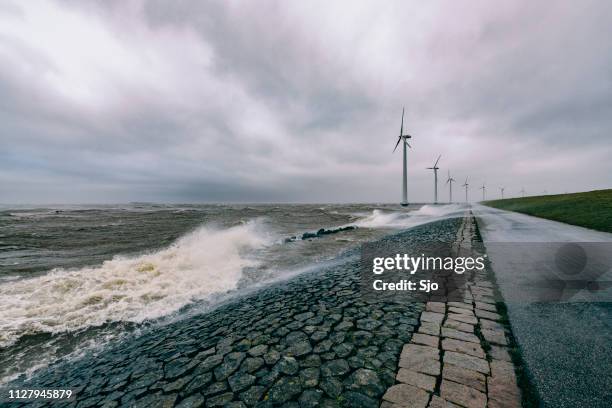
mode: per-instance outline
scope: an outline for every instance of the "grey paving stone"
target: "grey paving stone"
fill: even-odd
[[[437,348],[439,345],[439,339],[438,337],[420,333],[416,333],[414,334],[413,334],[411,342],[417,344],[426,345],[428,346]]]
[[[420,320],[424,322],[429,322],[441,324],[444,319],[445,315],[441,313],[429,312],[426,311],[421,314]]]
[[[442,349],[446,351],[454,351],[474,356],[483,359],[485,358],[485,353],[480,344],[454,339],[446,338],[442,340]]]
[[[448,363],[443,366],[442,378],[468,386],[469,386],[482,392],[486,392],[486,376],[476,371],[453,365],[453,364]]]
[[[496,306],[491,304],[479,302],[475,302],[475,308],[478,309],[485,310],[491,312],[497,312],[497,310]]]
[[[515,374],[514,365],[510,362],[499,360],[491,360],[490,363],[491,372],[491,376],[496,377],[508,378],[515,379]]]
[[[459,308],[455,307],[449,307],[449,313],[453,313],[470,316],[475,316],[474,312],[470,309]]]
[[[459,308],[464,309],[471,310],[473,309],[473,305],[470,303],[460,302],[450,301],[452,302],[448,302],[448,306],[451,307]]]
[[[486,319],[494,321],[499,321],[501,320],[501,316],[497,313],[492,312],[480,309],[476,309],[476,316],[477,316],[482,319]]]
[[[463,314],[453,313],[448,313],[448,318],[453,320],[474,325],[478,323],[478,321],[476,317]]]
[[[474,330],[475,325],[462,322],[448,318],[444,323],[443,328],[449,328],[470,333],[474,333],[475,328]]]
[[[428,408],[461,408],[461,407],[457,405],[438,396],[434,395],[431,400],[428,406]]]
[[[420,388],[407,384],[397,384],[389,388],[386,392],[383,397],[384,400],[404,406],[408,406],[414,408],[426,408],[430,397],[430,394]]]
[[[486,341],[492,344],[503,345],[509,345],[504,331],[496,329],[497,330],[481,329],[481,332]]]
[[[486,374],[490,374],[489,364],[486,360],[472,356],[464,354],[450,351],[444,353],[444,364],[453,364],[460,367],[477,371]]]
[[[422,322],[420,325],[418,332],[421,333],[430,335],[439,336],[440,334],[441,327],[439,324],[430,322]]]
[[[489,399],[497,401],[497,406],[509,407],[513,407],[517,406],[520,407],[521,395],[520,390],[514,380],[512,379],[500,377],[488,377],[487,379],[488,393]]]
[[[445,399],[452,402],[468,408],[485,408],[487,404],[487,396],[483,393],[473,388],[447,380],[443,380],[440,389],[440,396]]]
[[[400,368],[396,376],[396,380],[399,382],[404,383],[418,387],[430,392],[433,392],[435,387],[436,381],[436,377],[424,374],[408,369]]]
[[[432,301],[426,303],[426,311],[434,312],[442,314],[446,312],[446,307],[445,303],[439,302],[430,302]]]
[[[442,327],[442,337],[449,338],[480,344],[480,340],[475,334],[446,327]]]
[[[498,360],[504,361],[511,362],[511,356],[509,352],[507,347],[495,345],[491,345],[489,352],[490,355],[493,359]]]

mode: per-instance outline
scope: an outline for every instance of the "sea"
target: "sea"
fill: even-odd
[[[167,324],[194,314],[205,313],[217,305],[257,289],[342,260],[344,255],[361,244],[423,224],[460,215],[465,209],[460,204],[438,205],[419,204],[402,207],[396,204],[253,204],[175,205],[133,203],[120,205],[0,206],[0,385],[23,375],[28,376],[58,360],[78,359],[152,326]]]

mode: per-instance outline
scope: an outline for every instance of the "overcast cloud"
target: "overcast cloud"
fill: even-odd
[[[612,187],[612,1],[519,2],[515,1],[346,2],[312,1],[128,1],[102,2],[4,1],[0,3],[0,203],[161,201],[168,202],[238,201],[243,202],[364,202],[399,201],[401,189],[401,152],[391,153],[397,137],[402,106],[406,106],[406,129],[414,136],[409,157],[409,201],[431,201],[434,176],[426,169],[440,153],[441,177],[449,170],[459,182],[469,176],[474,200],[482,197],[476,186],[486,182],[492,198],[506,185],[506,195],[517,194],[523,185],[528,193],[559,193]],[[441,187],[441,199],[447,199],[447,187]]]

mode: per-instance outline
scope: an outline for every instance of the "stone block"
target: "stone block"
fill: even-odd
[[[483,359],[485,358],[485,353],[480,344],[455,339],[445,338],[442,342],[442,349],[446,351],[453,351],[462,353],[474,356]]]
[[[403,368],[400,368],[396,376],[396,380],[399,382],[404,383],[415,386],[430,392],[433,392],[436,382],[436,377],[424,374],[411,370]]]
[[[383,399],[392,403],[398,404],[401,406],[408,406],[414,408],[426,408],[430,397],[429,393],[417,387],[407,384],[397,384],[390,387],[383,396]]]
[[[468,408],[485,408],[487,403],[487,396],[483,393],[473,388],[461,384],[446,380],[443,380],[441,385],[440,392],[441,397],[447,400],[465,407]]]

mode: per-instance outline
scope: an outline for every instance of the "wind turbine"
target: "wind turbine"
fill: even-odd
[[[481,189],[483,192],[483,202],[485,199],[486,193],[485,195],[486,189],[484,182],[482,186],[483,187],[478,188]]]
[[[523,198],[525,197],[525,190],[523,186],[520,192],[521,193]]]
[[[452,183],[455,182],[455,179],[450,176],[450,172],[448,169],[448,177],[446,183],[447,184],[449,184],[449,203],[452,203]]]
[[[432,167],[426,168],[428,169],[432,169],[434,172],[434,204],[437,204],[438,201],[437,196],[438,198],[437,191],[437,184],[438,186],[437,177],[437,171],[439,168],[437,165],[441,157],[441,155],[439,155],[439,156],[435,163]]]
[[[465,184],[464,182],[463,186],[465,189],[465,202],[468,203],[468,186],[469,186],[468,182],[468,178],[466,176]]]
[[[504,199],[504,193],[505,187],[500,187],[501,195],[501,199]]]
[[[402,197],[401,206],[408,206],[407,197],[407,146],[411,148],[411,147],[406,140],[412,137],[408,134],[404,135],[403,132],[404,110],[403,107],[402,114],[400,133],[396,145],[393,151],[394,153],[397,148],[400,142],[403,138],[403,169],[402,192]]]

